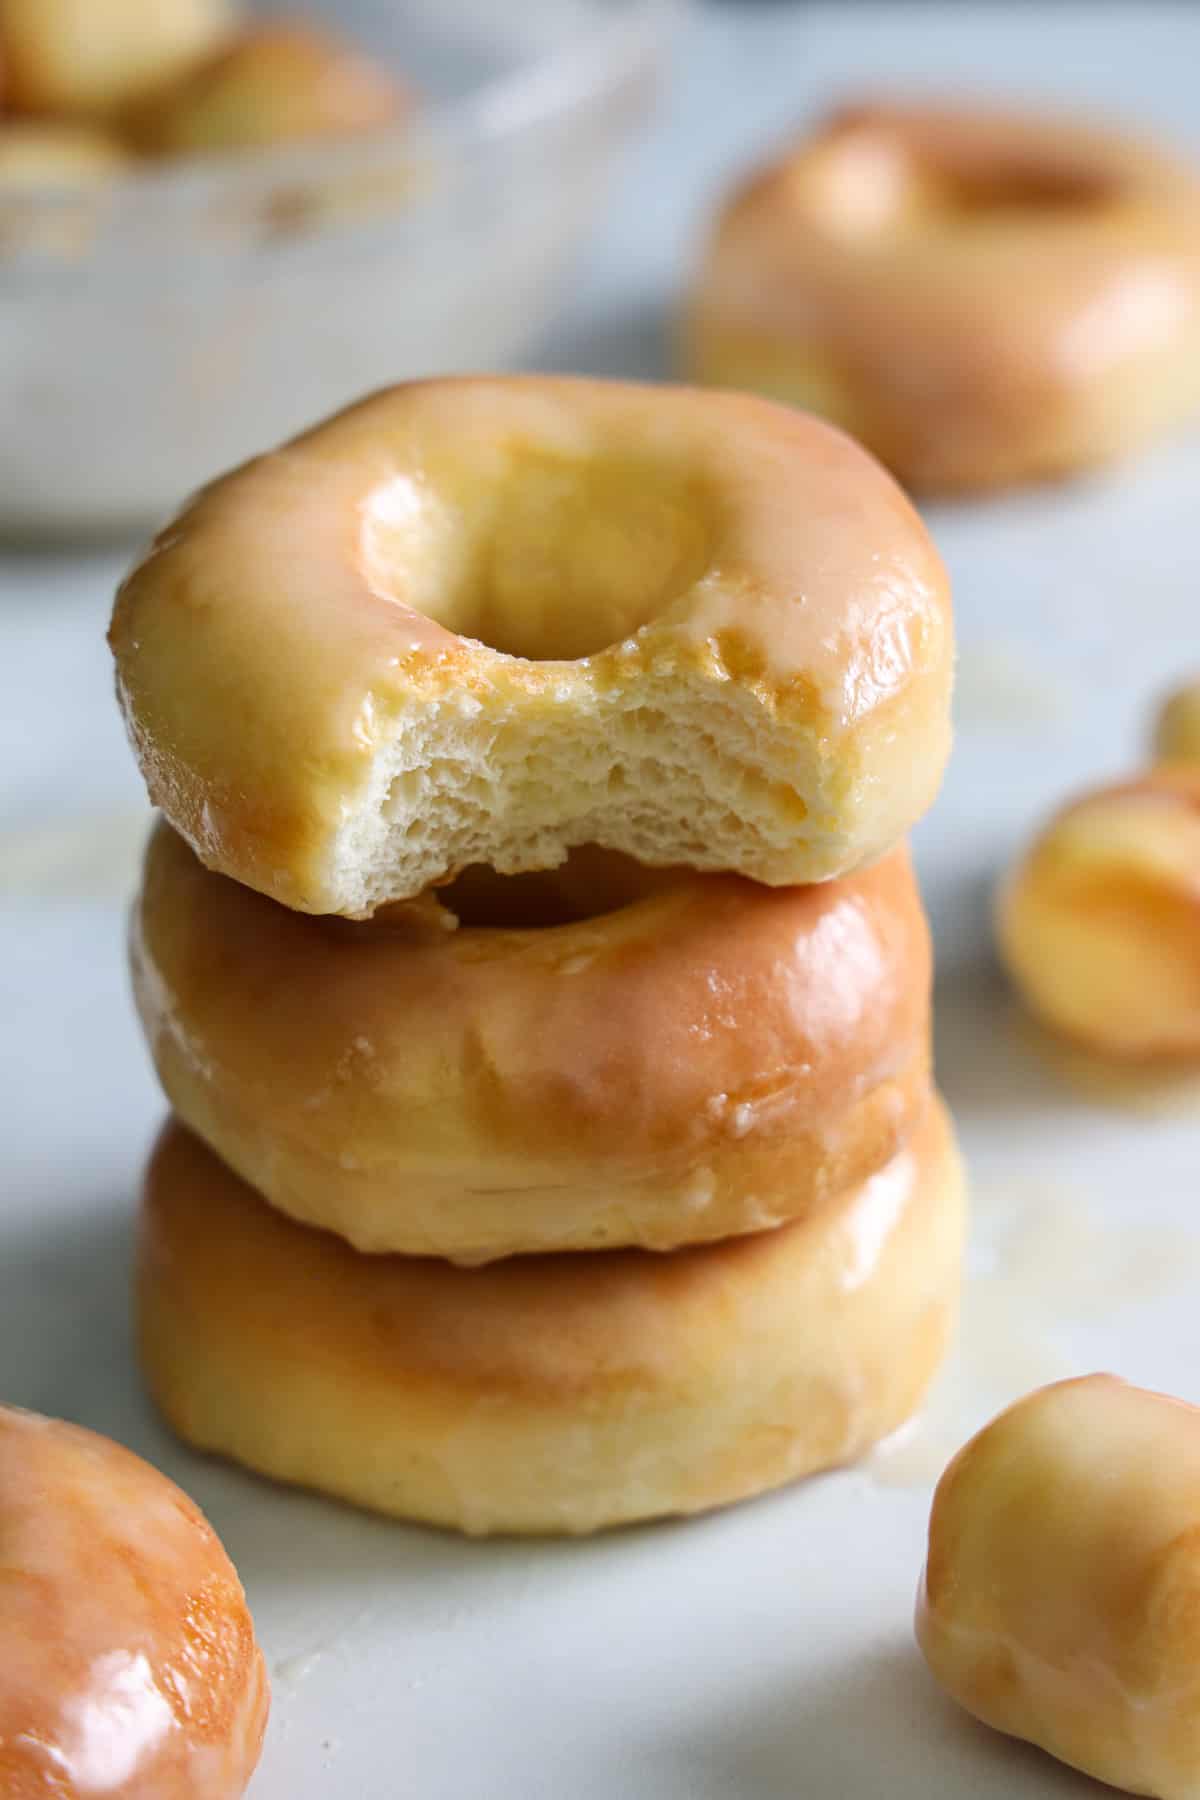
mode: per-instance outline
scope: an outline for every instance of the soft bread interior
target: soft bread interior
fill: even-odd
[[[736,684],[647,672],[636,683],[605,694],[586,680],[563,681],[568,707],[531,707],[526,695],[494,693],[483,703],[468,693],[451,693],[435,707],[407,713],[374,758],[370,782],[334,840],[334,881],[353,911],[367,914],[399,892],[417,893],[446,874],[482,862],[506,874],[557,867],[573,847],[595,843],[653,866],[687,865],[702,870],[737,870],[769,882],[794,881],[801,847],[811,845],[814,876],[847,863],[846,808],[854,776],[832,746],[780,727]],[[863,799],[888,816],[887,797],[879,791]],[[886,848],[886,835],[865,845],[870,853]]]

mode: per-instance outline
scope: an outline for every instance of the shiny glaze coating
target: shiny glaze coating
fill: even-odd
[[[959,1452],[938,1483],[930,1521],[928,1558],[918,1596],[916,1625],[919,1644],[936,1678],[965,1709],[1000,1731],[1026,1739],[1115,1788],[1164,1800],[1192,1800],[1200,1790],[1200,1409],[1101,1374],[1040,1388],[1000,1415]]]
[[[595,842],[651,862],[729,868],[776,885],[839,874],[892,847],[933,797],[948,748],[952,630],[945,574],[921,522],[894,483],[856,446],[822,423],[746,396],[561,378],[513,377],[416,382],[377,395],[207,488],[167,527],[119,592],[111,633],[121,705],[153,799],[208,865],[303,911],[369,912],[480,861],[509,872],[553,866],[573,844]],[[422,788],[409,835],[429,834],[420,860],[367,876],[355,862],[355,820],[391,818],[411,787],[474,752],[476,775],[459,796],[479,813],[472,849],[440,842],[452,813],[443,790]],[[410,735],[413,760],[385,763]]]
[[[242,1793],[258,1760],[269,1702],[267,1679],[240,1583],[216,1536],[192,1501],[167,1479],[124,1448],[82,1428],[0,1406],[0,1793],[8,1800],[231,1800]]]
[[[169,1099],[186,1122],[263,1195],[297,1218],[340,1232],[362,1249],[479,1260],[519,1252],[640,1244],[663,1249],[796,1219],[881,1167],[905,1142],[926,1108],[929,1090],[930,949],[926,922],[906,850],[839,882],[773,891],[735,877],[649,871],[595,854],[544,877],[492,877],[484,892],[453,889],[369,923],[305,918],[206,870],[170,827],[160,823],[150,843],[130,936],[134,985],[142,1022]],[[560,924],[525,925],[541,909]]]
[[[360,1256],[329,1234],[293,1224],[262,1202],[177,1122],[168,1123],[148,1170],[141,1220],[137,1282],[142,1362],[152,1391],[172,1425],[188,1440],[285,1480],[324,1490],[369,1508],[474,1532],[574,1532],[720,1505],[856,1457],[912,1414],[942,1357],[956,1316],[964,1219],[961,1175],[948,1118],[936,1102],[908,1148],[871,1180],[800,1224],[665,1256],[627,1250],[566,1257],[519,1257],[468,1271],[435,1259]]]
[[[997,928],[1001,955],[1027,1003],[1047,1024],[1104,1054],[1132,1058],[1200,1056],[1200,768],[1180,763],[1163,765],[1134,780],[1099,789],[1070,803],[1046,825],[1009,875],[998,901]]]
[[[1116,456],[1194,413],[1200,403],[1200,181],[1187,166],[1135,139],[1091,125],[972,104],[882,102],[845,107],[740,187],[721,215],[696,284],[686,328],[689,372],[707,381],[759,390],[823,412],[857,434],[910,486],[935,490],[968,490],[1061,473]]]

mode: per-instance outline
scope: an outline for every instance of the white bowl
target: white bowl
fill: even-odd
[[[545,324],[573,255],[590,227],[618,150],[646,110],[679,0],[328,0],[304,3],[307,16],[321,15],[404,73],[423,98],[414,123],[340,143],[152,166],[105,191],[45,193],[0,203],[0,533],[21,537],[108,532],[146,523],[206,479],[370,389],[404,377],[510,363]]]

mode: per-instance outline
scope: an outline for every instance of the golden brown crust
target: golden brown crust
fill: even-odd
[[[159,1074],[174,1107],[252,1185],[293,1217],[337,1231],[362,1248],[480,1261],[517,1252],[639,1244],[661,1249],[730,1235],[801,1216],[879,1168],[905,1143],[927,1102],[930,962],[927,927],[906,851],[838,883],[772,891],[734,877],[629,872],[649,892],[618,910],[534,930],[460,925],[428,899],[428,928],[307,919],[206,870],[165,823],[152,836],[130,939],[136,999]],[[500,878],[485,898],[489,918],[507,897],[527,893],[520,878]],[[591,897],[601,876],[591,862],[579,874]]]
[[[749,387],[819,409],[861,437],[909,486],[937,490],[969,490],[1071,471],[1116,456],[1189,415],[1200,401],[1200,183],[1189,168],[1137,140],[1089,125],[985,107],[885,102],[841,109],[802,142],[745,181],[722,212],[695,288],[686,328],[690,372],[711,383]]]
[[[432,1259],[362,1257],[329,1235],[293,1224],[271,1210],[177,1123],[167,1125],[147,1174],[137,1261],[141,1351],[149,1384],[168,1418],[186,1439],[286,1480],[323,1489],[370,1508],[475,1532],[574,1532],[719,1505],[857,1456],[911,1414],[942,1356],[956,1311],[963,1221],[961,1177],[948,1120],[937,1104],[909,1148],[869,1183],[798,1226],[665,1256],[630,1250],[567,1258],[517,1258],[469,1271]]]
[[[7,1799],[119,1793],[126,1800],[231,1800],[242,1793],[258,1760],[269,1702],[267,1679],[241,1585],[216,1536],[192,1501],[158,1472],[118,1445],[72,1425],[0,1406],[0,1790]]]
[[[1200,1056],[1200,768],[1181,763],[1160,766],[1132,780],[1096,790],[1070,802],[1043,829],[1009,874],[997,904],[997,936],[1004,961],[1028,1004],[1048,1025],[1101,1053],[1126,1059]]]
[[[889,850],[932,799],[947,750],[953,630],[945,574],[920,520],[894,483],[856,446],[821,423],[750,397],[562,378],[514,377],[414,382],[375,396],[209,487],[166,530],[120,590],[111,631],[121,705],[153,799],[208,865],[303,911],[365,914],[480,861],[511,872],[552,866],[575,844],[598,842],[650,863],[729,868],[776,885],[837,875]]]
[[[1200,1620],[1200,1409],[1102,1374],[1043,1387],[1006,1410],[960,1451],[939,1481],[930,1518],[929,1555],[917,1598],[917,1640],[935,1676],[958,1702],[989,1725],[1034,1743],[1119,1790],[1177,1800],[1195,1792],[1200,1773],[1200,1687],[1195,1649]]]

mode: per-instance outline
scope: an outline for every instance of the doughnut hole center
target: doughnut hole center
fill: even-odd
[[[971,223],[1059,216],[1095,210],[1110,204],[1116,196],[1116,182],[1108,172],[1028,159],[1008,159],[983,155],[941,161],[919,155],[893,130],[859,127],[836,134],[801,178],[808,192],[802,198],[830,234],[849,240],[893,237]]]
[[[449,630],[511,657],[539,661],[580,660],[624,640],[690,590],[710,566],[713,502],[694,472],[637,451],[578,454],[514,443],[461,447],[452,464],[393,477],[370,494],[364,510],[361,543],[364,571],[373,591],[408,605]]]
[[[579,923],[615,913],[672,885],[678,878],[669,871],[647,868],[630,857],[591,845],[571,851],[565,862],[556,869],[504,876],[487,865],[472,865],[437,891],[437,901],[464,929],[539,930]]]
[[[1019,163],[1006,166],[1002,164],[950,173],[943,177],[946,208],[959,216],[982,218],[1003,215],[1052,215],[1095,210],[1113,201],[1115,189],[1111,178],[1102,172],[1052,164]]]

